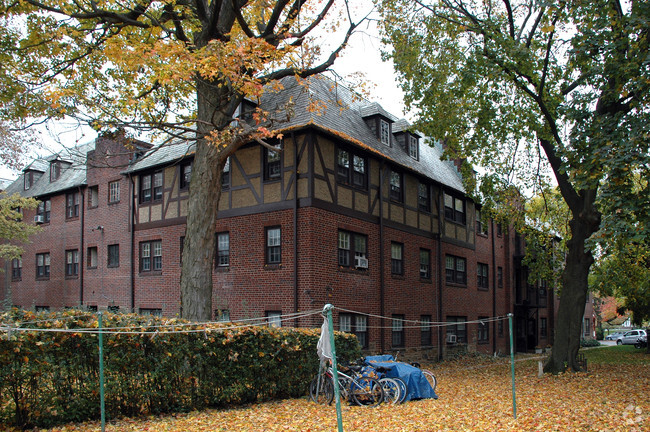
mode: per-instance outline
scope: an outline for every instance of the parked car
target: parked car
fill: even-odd
[[[648,342],[647,341],[647,335],[645,336],[641,336],[634,345],[636,347],[634,348],[640,349],[646,347]]]
[[[645,336],[647,337],[646,331],[641,329],[637,330],[632,330],[625,333],[617,339],[617,345],[633,345],[637,342],[640,337]]]
[[[605,337],[605,340],[612,340],[616,341],[618,339],[623,336],[624,333],[622,332],[617,332],[609,334]]]

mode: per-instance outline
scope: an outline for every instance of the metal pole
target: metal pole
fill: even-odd
[[[510,346],[511,367],[512,387],[512,396],[513,412],[513,416],[516,420],[517,416],[516,402],[515,379],[515,368],[513,334],[513,314],[509,312],[508,316],[509,322]]]
[[[104,377],[103,354],[103,341],[102,318],[102,314],[100,311],[98,314],[98,323],[99,355],[99,364],[100,398],[101,424],[101,431],[104,432],[105,430],[105,410],[104,387]]]
[[[334,333],[332,313],[333,305],[329,304],[325,304],[324,311],[327,315],[332,355],[333,383],[336,405],[337,419],[338,431],[343,432],[343,431],[339,385],[338,376]]]

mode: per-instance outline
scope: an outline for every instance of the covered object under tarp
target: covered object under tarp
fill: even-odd
[[[429,398],[437,399],[438,397],[433,389],[420,369],[409,364],[395,361],[393,355],[378,355],[365,357],[366,364],[375,368],[384,368],[386,376],[393,378],[397,377],[403,380],[407,386],[407,393],[406,400]]]

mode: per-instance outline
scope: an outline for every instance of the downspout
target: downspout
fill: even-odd
[[[384,172],[384,162],[382,159],[379,174],[379,186],[378,190],[379,198],[379,247],[380,291],[380,309],[379,313],[380,317],[380,350],[383,354],[385,350],[385,325],[384,318],[385,314],[384,305],[385,288],[384,283],[384,237],[383,194]]]
[[[85,196],[83,192],[81,187],[79,187],[78,190],[81,197],[80,202],[81,209],[80,214],[80,241],[79,262],[79,305],[83,307],[84,297],[84,256],[83,252],[84,248],[84,239],[85,217]]]
[[[497,277],[496,254],[496,249],[494,232],[494,222],[492,218],[490,220],[490,230],[489,234],[491,237],[492,248],[492,252],[493,284],[493,299],[492,316],[496,317],[497,314],[496,309],[496,305]],[[497,349],[497,322],[496,320],[492,322],[493,330],[492,335],[493,347],[493,353],[496,353]]]
[[[131,216],[129,221],[130,237],[130,290],[131,304],[130,306],[131,312],[135,312],[135,264],[134,260],[135,254],[134,250],[135,246],[135,235],[134,231],[135,219],[135,205],[134,201],[135,199],[133,178],[129,172],[129,197],[131,198],[129,201],[129,212]]]
[[[294,147],[294,188],[293,211],[293,236],[294,240],[293,244],[294,262],[294,313],[298,313],[299,309],[299,301],[298,272],[299,268],[298,263],[298,190],[298,177],[299,173],[298,168],[298,147],[294,131],[291,135]],[[294,326],[299,327],[299,323],[297,319]]]
[[[443,292],[442,288],[443,284],[443,278],[442,271],[443,267],[442,250],[442,236],[443,228],[442,219],[444,215],[441,212],[441,201],[443,194],[442,188],[436,204],[438,209],[438,234],[437,243],[438,289],[437,291],[438,295],[438,314],[437,321],[442,324],[443,320]],[[438,326],[438,361],[443,360],[443,348],[445,341],[444,336],[446,329],[442,326]]]

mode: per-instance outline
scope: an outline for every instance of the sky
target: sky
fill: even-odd
[[[392,62],[385,62],[381,60],[381,51],[382,47],[376,27],[376,22],[370,21],[358,27],[346,48],[336,61],[332,69],[339,75],[344,78],[361,73],[370,100],[380,103],[385,110],[398,117],[412,118],[404,114],[403,94],[399,88],[395,79]],[[43,148],[38,150],[37,154],[42,156],[58,152],[62,145],[69,143],[71,147],[77,144],[90,141],[96,137],[96,133],[88,127],[80,127],[75,121],[64,121],[51,124],[46,128],[41,128],[38,132],[43,143]],[[360,17],[366,15],[372,8],[372,2],[368,0],[353,0],[354,14]],[[0,179],[15,179],[20,173],[0,165]],[[334,34],[327,37],[327,41],[333,45],[338,44],[343,36]],[[323,52],[327,52],[328,44],[321,46]]]

